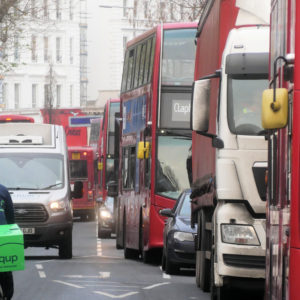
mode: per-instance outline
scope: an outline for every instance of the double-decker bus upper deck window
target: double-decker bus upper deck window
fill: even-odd
[[[146,49],[147,43],[145,43],[147,42],[143,43],[141,53],[140,67],[139,76],[139,80],[138,84],[139,86],[143,85],[144,74],[145,66]]]
[[[127,77],[128,67],[129,51],[127,50],[125,54],[123,69],[122,83],[121,87],[121,91],[124,92],[126,89]],[[105,112],[104,115],[105,117]]]
[[[132,80],[134,68],[134,57],[135,49],[131,49],[129,53],[128,64],[128,70],[127,79],[126,90],[130,90],[132,86]]]
[[[196,28],[189,28],[187,29],[179,29],[165,30],[164,33],[163,45],[162,66],[162,85],[191,85],[193,81],[194,75],[194,71],[195,55],[196,47],[194,42],[194,38],[196,33]]]
[[[139,71],[140,67],[140,63],[141,51],[142,46],[140,43],[137,47],[136,55],[135,66],[134,84],[134,88],[138,87]]]
[[[149,74],[150,67],[151,51],[152,43],[152,39],[148,39],[147,42],[147,46],[146,57],[145,64],[144,77],[143,84],[145,84],[150,81]]]
[[[119,112],[120,110],[120,103],[118,102],[111,102],[110,104],[109,115],[108,126],[107,133],[108,131],[107,142],[107,154],[114,156],[115,140],[115,114]]]

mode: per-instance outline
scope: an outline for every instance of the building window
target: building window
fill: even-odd
[[[61,39],[62,38],[58,37],[56,39],[56,62],[60,63],[62,62],[61,51]]]
[[[31,17],[34,18],[37,16],[36,0],[31,0]]]
[[[15,61],[19,61],[20,57],[19,48],[19,39],[16,35],[14,38],[14,59]]]
[[[49,56],[48,52],[49,46],[49,41],[48,37],[44,37],[44,62],[48,62],[49,60]]]
[[[37,106],[37,84],[32,84],[32,108],[36,108]]]
[[[31,57],[32,61],[37,61],[37,48],[36,50],[37,46],[36,48],[37,44],[37,40],[36,36],[33,35],[31,41]]]
[[[74,102],[73,95],[73,85],[70,85],[70,106],[73,107],[73,100]]]
[[[70,52],[70,64],[73,64],[73,38],[70,38],[70,50],[69,48]]]
[[[56,18],[57,20],[61,20],[61,13],[60,4],[60,0],[56,0]]]
[[[148,16],[148,2],[144,2],[144,18],[147,18]]]
[[[44,0],[43,3],[44,18],[47,19],[49,18],[49,13],[48,4],[48,0]]]
[[[127,36],[123,36],[123,53],[125,57],[125,54],[127,45],[128,37]]]
[[[61,105],[61,85],[57,85],[56,88],[56,107],[60,107]]]
[[[74,16],[73,11],[73,0],[70,0],[69,3],[69,16],[70,20],[73,20]]]
[[[14,95],[15,109],[18,109],[19,108],[20,100],[20,84],[16,83],[15,85],[14,83]]]
[[[126,17],[127,15],[127,0],[123,0],[123,17]]]
[[[50,108],[50,106],[52,106],[51,100],[52,100],[50,96],[50,86],[49,84],[45,84],[44,87],[44,104],[46,108]]]
[[[7,109],[8,105],[8,87],[7,83],[3,83],[2,86],[2,103],[0,103],[4,106],[2,107],[6,107]]]

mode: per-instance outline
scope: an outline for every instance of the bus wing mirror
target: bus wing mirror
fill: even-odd
[[[149,157],[150,148],[150,144],[149,142],[145,142],[141,141],[140,143],[139,141],[138,148],[137,158],[140,159],[148,159]]]
[[[274,89],[267,89],[263,92],[262,101],[262,125],[264,129],[276,129],[283,128],[287,125],[288,119],[288,90],[284,88],[278,88],[274,91],[276,91],[276,97],[275,102],[273,98]]]
[[[207,132],[209,127],[209,107],[210,93],[211,79],[200,79],[202,80],[195,81],[193,85],[192,101],[191,118],[191,129],[194,131]]]
[[[77,198],[82,198],[83,196],[83,183],[80,181],[75,181],[73,188],[73,191],[72,189],[71,194],[72,198],[79,199]]]

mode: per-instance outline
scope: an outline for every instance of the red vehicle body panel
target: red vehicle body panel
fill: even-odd
[[[61,125],[64,127],[66,135],[67,143],[68,146],[87,146],[87,127],[69,127],[69,118],[76,116],[85,116],[81,109],[71,109],[63,108],[61,109],[51,109],[51,123],[54,124]],[[41,113],[43,117],[43,123],[49,123],[49,110],[45,109],[41,109]]]
[[[197,50],[195,66],[195,80],[208,75],[214,74],[216,70],[220,69],[222,55],[228,34],[235,26],[238,10],[235,5],[235,0],[217,0],[213,1],[213,5],[207,18],[202,25],[201,20],[200,21],[198,29]],[[193,172],[193,181],[197,186],[203,184],[211,177],[214,181],[216,171],[215,158],[216,153],[215,149],[212,145],[211,139],[193,132],[192,150]],[[219,79],[213,79],[211,83],[210,109],[209,122],[208,133],[216,134],[216,125],[217,111],[217,106],[219,86]],[[192,209],[193,210],[203,206],[213,206],[214,192],[196,198],[195,205]]]
[[[75,216],[77,211],[94,211],[96,204],[94,193],[95,195],[94,174],[94,162],[96,159],[96,155],[95,150],[91,147],[85,146],[87,147],[77,146],[72,146],[68,148],[69,161],[76,160],[82,160],[87,162],[87,177],[83,178],[72,178],[72,173],[71,171],[70,183],[72,184],[78,180],[82,181],[83,185],[83,198],[73,199],[73,208]],[[74,158],[74,153],[78,157]]]
[[[294,84],[284,80],[283,75],[283,69],[279,62],[276,70],[278,74],[277,87],[284,87],[289,89],[291,102],[290,106],[289,123],[286,127],[277,131],[277,148],[269,141],[270,152],[269,157],[270,162],[272,152],[275,157],[272,164],[269,168],[268,202],[267,211],[267,242],[266,273],[266,300],[279,300],[286,299],[295,300],[299,299],[300,257],[300,207],[299,203],[300,199],[299,188],[300,172],[299,168],[300,160],[300,120],[299,116],[300,108],[300,42],[299,38],[300,30],[300,3],[296,0],[272,0],[271,23],[271,32],[270,67],[271,65],[270,79],[273,80],[273,63],[276,58],[280,56],[285,56],[290,53],[295,53],[294,72]],[[272,186],[270,181],[271,176],[276,183]],[[276,135],[269,135],[274,138]]]

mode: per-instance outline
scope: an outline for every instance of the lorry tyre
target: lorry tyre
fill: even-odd
[[[211,232],[209,232],[206,228],[206,222],[209,221],[208,218],[208,214],[205,210],[201,210],[199,214],[200,216],[200,221],[198,218],[198,228],[200,224],[200,250],[202,251],[197,251],[197,257],[199,253],[199,257],[196,258],[199,263],[199,285],[201,289],[205,292],[209,292],[210,288],[210,271],[211,267],[210,260],[206,258],[206,252],[210,250],[211,241]]]
[[[71,259],[72,257],[72,230],[67,230],[63,240],[60,244],[59,247],[59,258],[64,259]]]
[[[126,246],[126,218],[124,218],[123,236],[124,252],[124,258],[127,259],[137,259],[139,255],[139,251],[134,249],[128,248]]]

